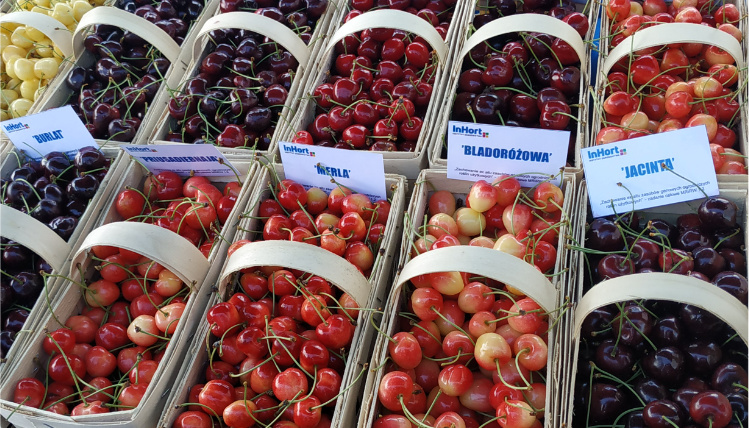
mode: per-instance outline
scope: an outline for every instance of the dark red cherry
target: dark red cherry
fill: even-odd
[[[702,203],[698,209],[698,215],[702,223],[702,227],[709,230],[732,228],[736,227],[736,223],[737,207],[735,203],[723,197],[715,196],[707,199]]]

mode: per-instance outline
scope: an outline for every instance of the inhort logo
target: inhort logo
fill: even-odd
[[[149,148],[145,147],[139,147],[131,146],[133,147],[128,147],[127,150],[133,152],[156,152],[156,150],[154,149]]]
[[[30,128],[27,124],[21,123],[13,123],[11,124],[3,125],[3,127],[7,133],[11,133],[13,132],[25,130]]]
[[[285,145],[283,146],[285,154],[286,153],[304,155],[310,156],[311,157],[315,157],[315,152],[311,152],[307,147],[303,149],[296,146],[289,146]]]
[[[596,160],[614,157],[619,156],[623,156],[627,154],[626,149],[620,149],[616,146],[610,148],[600,147],[596,150],[587,152],[589,160]]]
[[[490,137],[488,132],[483,132],[481,128],[474,128],[467,126],[459,126],[453,125],[452,132],[457,135],[461,135],[475,137],[486,138]]]

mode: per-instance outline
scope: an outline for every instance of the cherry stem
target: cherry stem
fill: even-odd
[[[249,369],[243,372],[239,373],[230,373],[229,376],[233,378],[236,378],[244,376],[251,373],[253,371],[259,367],[269,362],[274,359],[278,354],[279,356],[279,352],[275,353],[256,365]]]
[[[23,402],[19,403],[18,404],[8,416],[7,418],[9,421],[11,417],[19,410],[20,410],[20,407],[24,405],[27,401],[31,399],[30,395],[28,395],[21,401]]]
[[[57,274],[53,274],[41,273],[44,280],[45,299],[49,312],[58,324],[64,326],[68,329],[72,328],[65,326],[65,323],[61,322],[57,316],[52,308],[51,303],[51,299],[49,293],[47,278],[49,277],[56,278],[62,278],[75,284],[80,286],[85,289],[85,285],[84,285],[65,276]],[[77,267],[79,270],[80,276],[83,277],[82,269],[79,264]]]
[[[501,373],[501,369],[499,361],[499,359],[495,359],[495,363],[497,368],[498,375],[500,379],[501,382],[507,387],[514,390],[526,390],[531,389],[529,386],[523,387],[514,386],[509,384],[504,378]],[[526,380],[523,377],[524,381]]]
[[[221,419],[221,416],[216,413],[213,409],[206,405],[198,402],[194,403],[184,403],[176,405],[177,408],[195,405],[203,407],[205,409],[209,409],[207,410],[211,413],[208,413],[214,415],[216,418]]]
[[[414,322],[413,320],[409,323],[413,326],[422,330],[426,333],[437,342],[440,342],[440,339],[439,339],[432,333],[427,329],[422,326],[417,322]]]
[[[446,322],[455,328],[466,336],[475,347],[475,342],[471,335],[467,333],[464,329],[453,322],[446,317],[438,311],[433,307],[429,308],[441,318]]]
[[[374,329],[386,338],[392,343],[397,345],[398,343],[397,341],[384,332],[376,325],[374,321],[374,317],[369,317],[369,321],[371,325],[372,325]]]
[[[500,418],[495,416],[490,419],[489,419],[477,428],[483,428],[487,426],[488,425],[492,424],[498,420]]]
[[[402,407],[403,412],[407,419],[420,428],[431,428],[430,426],[425,424],[417,419],[409,410],[403,400],[403,395],[399,393],[398,399]]]
[[[523,374],[519,363],[520,355],[524,353],[530,353],[530,348],[524,348],[517,352],[517,353],[514,360],[515,360],[515,366],[519,376],[525,384],[527,388],[525,389],[532,389],[530,382],[527,380]]]
[[[616,382],[623,386],[633,393],[643,406],[646,404],[628,383],[613,375],[605,371],[598,367],[595,363],[591,361],[590,364],[592,369],[591,376],[599,377]],[[594,375],[597,370],[600,373]]]
[[[364,363],[362,368],[359,373],[354,380],[336,395],[329,400],[316,406],[310,408],[311,410],[315,410],[322,407],[327,405],[335,401],[339,397],[345,393],[357,383],[361,378],[363,374],[367,371],[368,367],[368,363]]]

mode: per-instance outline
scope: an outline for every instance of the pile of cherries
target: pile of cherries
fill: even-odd
[[[693,305],[661,301],[629,301],[597,309],[584,321],[577,378],[575,427],[617,423],[630,427],[701,426],[706,427],[745,426],[747,422],[747,347],[729,327],[714,315]],[[743,229],[736,223],[737,205],[722,197],[709,197],[701,204],[696,213],[681,214],[674,225],[660,219],[649,220],[643,226],[637,213],[628,213],[615,218],[597,218],[590,223],[585,246],[606,256],[589,256],[594,278],[587,279],[591,285],[603,280],[633,273],[664,272],[687,275],[709,281],[747,304],[746,258],[744,254]]]
[[[222,0],[219,5],[221,13],[239,11],[254,12],[284,24],[297,33],[304,42],[309,44],[318,20],[322,17],[328,6],[328,0]]]
[[[618,424],[629,428],[642,427],[738,427],[747,425],[749,405],[747,394],[747,348],[732,329],[714,315],[693,305],[664,301],[627,301],[597,309],[588,316],[582,325],[580,353],[576,382],[574,428]]]
[[[746,275],[747,269],[743,228],[737,222],[738,206],[732,201],[719,196],[705,199],[695,213],[684,214],[678,217],[675,224],[655,218],[641,224],[640,216],[635,212],[612,218],[596,218],[589,224],[585,246],[599,255],[587,255],[594,277],[589,279],[589,284],[634,273],[665,272],[692,276],[710,282],[733,295],[746,305],[748,292]]]
[[[49,357],[40,376],[21,379],[15,386],[13,402],[60,414],[81,415],[131,409],[138,406],[155,374],[185,309],[190,290],[179,277],[159,264],[135,252],[115,247],[100,246],[92,248],[93,258],[97,263],[94,277],[82,283],[82,309],[79,314],[70,316],[59,329],[46,333],[42,341],[43,350]]]
[[[473,184],[466,199],[466,206],[457,208],[455,196],[448,191],[440,190],[431,195],[429,201],[429,218],[425,225],[419,229],[421,235],[415,242],[410,256],[414,257],[426,251],[454,245],[467,245],[491,248],[514,255],[537,267],[540,272],[547,273],[553,270],[557,257],[557,243],[561,226],[569,221],[563,210],[564,200],[563,192],[559,187],[548,182],[541,183],[526,194],[516,178],[508,176],[500,176],[491,183],[481,180]]]
[[[532,32],[494,37],[474,47],[464,60],[453,105],[451,120],[507,126],[517,126],[571,131],[570,146],[575,145],[581,73],[579,56],[566,41],[546,34]],[[584,38],[590,27],[586,16],[575,11],[573,2],[565,2],[562,6],[557,5],[547,12],[569,24]],[[507,16],[514,8],[514,2],[504,2],[490,11]],[[488,22],[492,14],[477,15],[474,23],[477,27]],[[447,148],[443,147],[442,159],[447,158]]]
[[[0,248],[2,252],[2,276],[0,284],[0,299],[3,303],[2,320],[2,331],[0,331],[0,359],[6,355],[15,341],[18,333],[23,327],[45,283],[42,273],[51,274],[52,268],[41,258],[27,248],[13,241],[1,237]]]
[[[69,101],[94,138],[125,142],[132,141],[170,66],[169,61],[151,45],[136,34],[110,25],[96,25],[84,40],[84,46],[94,57],[95,64],[89,68],[78,66],[72,68],[65,81],[72,94]],[[141,0],[120,0],[121,7],[154,24],[163,30],[178,43],[183,42],[191,25],[202,12],[203,3],[198,0],[160,0],[156,2]]]
[[[349,3],[351,10],[349,13],[349,19],[362,13],[374,10],[384,9],[401,10],[420,16],[432,24],[444,39],[446,35],[458,2],[457,0],[350,0]]]
[[[388,355],[390,359],[378,389],[379,402],[383,407],[374,427],[425,425],[437,427],[474,427],[493,422],[504,428],[527,428],[543,426],[546,392],[544,372],[548,361],[548,314],[519,290],[490,279],[475,277],[465,272],[440,272],[416,277],[403,290],[405,303],[397,332],[389,338]],[[413,258],[422,252],[463,243],[496,248],[501,251],[515,250],[515,244],[503,244],[503,237],[510,237],[508,242],[517,242],[516,233],[526,242],[543,243],[551,249],[542,255],[526,254],[526,244],[521,256],[544,271],[553,268],[557,253],[550,242],[555,242],[560,220],[536,214],[544,226],[532,232],[530,207],[518,201],[520,186],[514,178],[500,177],[494,186],[485,182],[476,182],[466,200],[468,206],[455,210],[455,197],[445,190],[432,193],[429,202],[430,219],[426,226],[427,235],[418,238],[414,243]],[[545,193],[540,185],[536,201],[552,212],[560,211],[562,190]],[[486,227],[489,209],[501,213],[495,223],[502,223],[503,211],[508,225]],[[496,243],[482,232],[500,235]]]
[[[41,161],[28,160],[12,171],[10,175],[2,180],[3,203],[28,214],[47,225],[66,241],[71,237],[90,200],[96,193],[112,161],[94,147],[86,147],[79,150],[72,160],[61,152],[52,152],[44,156]],[[2,237],[2,275],[0,279],[0,299],[3,303],[2,328],[0,335],[0,352],[5,355],[14,341],[17,332],[22,328],[31,308],[44,287],[45,281],[42,275],[51,273],[52,269],[46,262],[27,248],[13,241]]]
[[[268,149],[299,64],[292,54],[271,39],[251,31],[240,29],[218,29],[210,32],[209,52],[201,61],[197,75],[186,81],[181,92],[173,96],[168,106],[170,116],[174,119],[170,126],[171,131],[165,136],[166,141],[191,143],[208,143],[231,148],[240,147],[259,150]],[[251,10],[258,14],[285,24],[295,31],[305,43],[309,43],[316,24],[326,9],[328,1],[308,1],[305,8],[300,0],[280,2],[276,8],[269,5],[257,8],[261,2],[256,2],[254,9],[249,8],[248,2],[223,0],[221,4],[222,11]]]
[[[715,171],[721,174],[747,174],[744,157],[738,150],[740,143],[737,135],[741,126],[738,97],[740,89],[737,84],[739,73],[732,55],[716,46],[697,43],[681,43],[644,49],[620,60],[608,73],[603,108],[603,126],[596,136],[595,144],[602,144],[695,126],[705,125]],[[606,8],[612,23],[612,46],[639,30],[652,25],[674,22],[701,24],[716,27],[742,41],[743,35],[737,26],[741,16],[736,6],[729,3],[720,6],[715,2],[704,2],[703,8],[697,9],[698,1],[675,2],[668,8],[663,1],[651,0],[641,4],[628,0],[612,0]]]
[[[422,128],[423,122],[434,88],[438,64],[428,43],[421,38],[403,31],[384,28],[371,28],[355,34],[350,34],[336,44],[332,68],[325,82],[317,86],[312,93],[316,106],[314,119],[306,123],[306,130],[298,131],[292,141],[296,143],[346,149],[414,152]],[[417,6],[408,1],[391,2],[384,7],[409,11],[431,23],[444,39],[452,16],[454,1],[419,1]],[[376,6],[372,1],[354,1],[345,22]]]
[[[354,192],[342,186],[337,187],[328,194],[316,187],[305,190],[302,185],[292,180],[279,180],[276,185],[270,184],[273,196],[260,202],[256,215],[263,223],[262,240],[289,240],[318,246],[346,259],[368,278],[374,265],[390,214],[391,203],[383,199],[372,203],[366,195]],[[251,240],[242,240],[232,245],[236,247],[247,244]]]
[[[184,180],[174,172],[166,171],[153,175],[148,175],[144,182],[142,190],[129,187],[119,192],[115,201],[115,209],[124,220],[148,222],[177,233],[191,242],[208,258],[216,239],[221,240],[220,233],[236,202],[242,186],[239,181],[228,182],[222,191],[206,178],[201,176],[193,176]]]
[[[115,7],[127,11],[147,20],[156,25],[163,30],[180,45],[182,44],[189,28],[201,14],[204,6],[204,1],[198,0],[158,0],[154,1],[136,0],[117,0]]]
[[[227,301],[215,304],[207,312],[206,321],[210,327],[212,343],[205,371],[205,382],[194,385],[190,390],[186,411],[178,416],[174,424],[176,428],[198,427],[211,428],[217,419],[230,427],[271,426],[309,428],[329,426],[339,393],[359,311],[358,306],[351,296],[339,290],[320,277],[296,270],[270,266],[245,270],[238,275],[232,289],[237,290]]]
[[[108,170],[111,160],[95,147],[80,148],[72,158],[61,152],[50,152],[39,161],[28,160],[12,171],[8,177],[2,179],[2,203],[28,214],[41,222],[46,224],[62,238],[68,240],[72,234],[89,201],[96,193]]]
[[[565,18],[576,11],[576,7],[575,2],[567,0],[556,1],[542,0],[526,0],[522,1],[510,0],[488,0],[485,4],[479,5],[479,12],[473,19],[473,26],[477,29],[498,18],[511,15],[518,13],[526,13],[547,14],[563,20],[574,27],[583,24],[587,26],[587,18],[583,22],[582,17],[575,15],[575,18]]]

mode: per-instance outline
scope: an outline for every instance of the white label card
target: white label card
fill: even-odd
[[[57,151],[70,154],[86,146],[98,147],[96,142],[70,105],[49,110],[40,113],[2,122],[2,130],[16,147],[31,158],[38,159],[51,152]]]
[[[529,128],[500,126],[465,122],[449,121],[447,130],[448,146],[447,178],[471,181],[485,180],[490,182],[501,174],[514,175],[523,187],[532,187],[541,182],[548,181],[559,186],[561,182],[560,171],[566,164],[570,132]]]
[[[168,145],[126,146],[121,146],[125,151],[138,160],[151,172],[155,174],[165,171],[172,171],[183,177],[192,175],[205,176],[234,176],[235,172],[230,163],[219,151],[216,147],[210,144],[166,144]]]
[[[327,192],[337,187],[336,183],[368,196],[372,202],[387,199],[385,180],[384,165],[382,154],[374,152],[338,149],[283,142],[280,142],[280,152],[286,178],[293,180],[301,184],[306,188],[317,187]]]
[[[593,217],[598,217],[704,198],[703,190],[708,196],[719,195],[717,178],[713,164],[705,126],[698,126],[582,149],[582,159]]]

